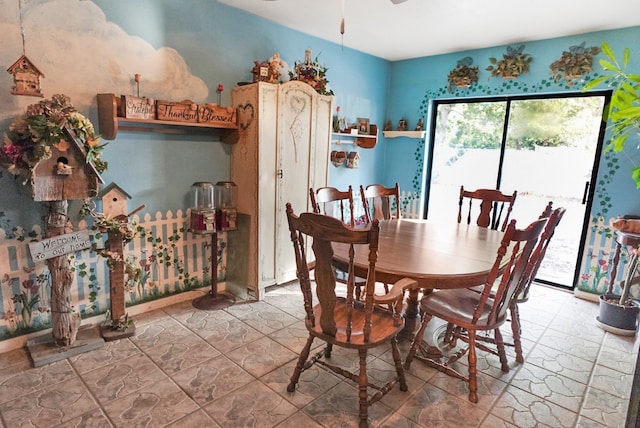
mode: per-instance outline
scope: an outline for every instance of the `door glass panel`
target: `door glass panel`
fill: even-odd
[[[461,102],[461,100],[437,101],[434,105],[436,122],[429,174],[427,216],[430,220],[454,222],[457,218],[459,189],[462,184],[468,189],[497,188],[508,194],[517,189],[518,195],[511,217],[517,220],[521,228],[537,218],[549,201],[553,201],[555,207],[565,207],[567,211],[550,244],[537,276],[538,280],[573,288],[580,257],[580,248],[585,229],[586,213],[591,201],[584,201],[601,142],[602,115],[605,99],[603,95],[549,97],[512,97],[508,99]]]
[[[441,104],[437,105],[437,116],[429,198],[428,219],[438,221],[457,221],[459,190],[462,184],[468,189],[481,188],[496,188],[506,107],[506,102],[481,102],[475,103]]]
[[[603,97],[578,97],[512,101],[510,113],[501,189],[518,189],[518,196],[513,211],[513,217],[523,226],[534,220],[548,202],[553,201],[555,208],[564,206],[567,210],[550,243],[544,260],[537,274],[537,279],[568,286],[572,285],[576,265],[579,255],[580,242],[585,214],[585,206],[582,202],[586,184],[590,181],[597,147],[604,101]]]

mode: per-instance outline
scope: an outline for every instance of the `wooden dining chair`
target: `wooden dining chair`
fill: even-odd
[[[313,212],[320,214],[328,215],[335,218],[339,218],[344,224],[348,224],[351,228],[355,226],[353,194],[352,187],[350,184],[347,191],[341,191],[334,187],[324,187],[318,188],[315,192],[312,187],[309,190],[311,204]],[[336,269],[336,277],[339,282],[346,283],[346,273]],[[356,288],[359,296],[362,287],[364,284],[364,279],[360,278],[356,278]],[[314,267],[313,262],[309,266],[312,270]]]
[[[458,223],[462,222],[464,206],[466,203],[466,223],[470,225],[475,205],[479,207],[479,213],[475,224],[481,227],[487,227],[491,229],[504,231],[508,223],[512,209],[517,196],[517,191],[514,191],[512,195],[504,194],[500,190],[492,189],[480,189],[473,191],[466,190],[461,185],[459,199]],[[506,206],[506,212],[502,220],[502,216]]]
[[[511,325],[517,362],[522,364],[524,360],[521,344],[521,326],[518,306],[528,301],[531,286],[535,279],[540,266],[546,254],[547,248],[555,232],[556,228],[562,219],[566,211],[565,207],[560,207],[552,211],[552,203],[550,201],[545,212],[551,211],[549,215],[543,212],[541,218],[548,217],[548,220],[539,242],[532,256],[533,262],[527,275],[520,288],[516,293],[510,304]]]
[[[469,387],[469,400],[474,403],[478,402],[477,387],[477,378],[476,331],[493,331],[501,364],[506,365],[506,353],[499,328],[506,320],[512,298],[522,287],[523,282],[528,280],[528,273],[531,269],[533,251],[547,222],[546,218],[537,220],[524,229],[516,229],[516,221],[512,219],[507,227],[497,253],[496,259],[490,271],[481,293],[467,288],[437,290],[423,296],[420,303],[421,325],[414,337],[405,361],[405,368],[408,369],[413,359],[418,359],[447,374],[465,381]],[[468,331],[468,348],[452,355],[445,361],[437,356],[419,353],[423,340],[425,330],[429,322],[434,316]],[[458,360],[464,353],[468,353],[468,372],[466,376],[452,367],[452,363]],[[492,293],[493,284],[499,284],[497,289]]]
[[[374,218],[381,220],[386,220],[394,218],[401,218],[400,196],[399,185],[395,182],[395,186],[389,188],[379,184],[374,184],[368,185],[365,189],[361,184],[360,189],[360,193],[365,214],[365,220],[368,224]]]
[[[403,328],[404,320],[401,314],[405,289],[416,286],[416,281],[404,278],[395,283],[389,293],[379,296],[374,294],[375,278],[375,266],[377,261],[379,226],[377,219],[363,229],[347,228],[339,219],[316,213],[303,213],[298,216],[294,214],[291,204],[287,203],[286,211],[296,259],[297,275],[304,299],[305,321],[308,337],[287,387],[287,392],[294,392],[301,374],[316,363],[320,364],[338,374],[357,383],[359,391],[359,427],[368,427],[368,407],[379,400],[398,383],[402,392],[408,390],[396,337]],[[374,385],[367,373],[367,360],[368,350],[383,345],[390,345],[395,367],[395,377],[382,385]],[[336,291],[336,280],[333,268],[333,242],[350,245],[346,293]],[[367,245],[369,263],[363,300],[359,300],[355,294],[354,246]],[[338,366],[330,360],[333,346],[358,350],[359,369]],[[314,300],[309,274],[305,241],[312,240],[312,248],[315,258],[315,293],[318,301]],[[326,346],[310,358],[310,351],[316,338],[325,342]]]
[[[512,342],[504,342],[505,346],[514,347],[517,363],[523,363],[524,361],[521,339],[522,331],[519,314],[519,305],[528,301],[531,286],[534,281],[540,266],[545,256],[547,248],[556,228],[563,217],[566,209],[561,207],[554,210],[550,201],[545,208],[539,218],[548,220],[531,258],[531,260],[520,288],[514,295],[509,306],[511,328],[513,340]],[[476,335],[476,342],[479,349],[498,355],[497,349],[484,346],[481,342],[496,345],[495,336],[490,332]],[[466,331],[458,327],[453,331],[450,323],[445,337],[444,342],[454,346],[457,339],[468,342]],[[505,362],[502,366],[502,371],[509,372],[509,366]],[[483,287],[471,287],[479,293],[483,291]],[[499,284],[494,284],[491,296],[492,297]]]
[[[313,188],[309,189],[310,198],[313,212],[327,215],[341,219],[344,224],[348,224],[353,228],[355,224],[353,213],[354,206],[352,186],[350,184],[347,191],[341,191],[334,187],[323,187],[319,188],[314,192]]]

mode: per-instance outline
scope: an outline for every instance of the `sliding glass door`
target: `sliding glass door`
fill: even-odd
[[[557,229],[537,278],[541,281],[567,287],[574,285],[585,233],[592,192],[590,186],[602,144],[603,124],[601,119],[607,93],[587,94],[581,93],[561,96],[505,97],[498,99],[451,100],[434,102],[426,192],[427,197],[425,211],[429,219],[448,221],[457,218],[459,188],[462,184],[466,189],[497,188],[509,194],[516,190],[518,194],[512,215],[522,227],[537,218],[549,201],[553,201],[555,207],[565,206],[567,213]]]

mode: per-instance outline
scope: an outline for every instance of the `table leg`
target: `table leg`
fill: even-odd
[[[419,289],[410,289],[407,300],[407,305],[404,316],[405,320],[405,325],[400,335],[401,338],[413,339],[419,319],[419,299],[418,301],[419,293]]]

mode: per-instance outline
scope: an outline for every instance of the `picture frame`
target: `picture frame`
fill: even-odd
[[[370,122],[369,118],[357,118],[357,124],[358,134],[363,134],[367,135],[370,134]]]

